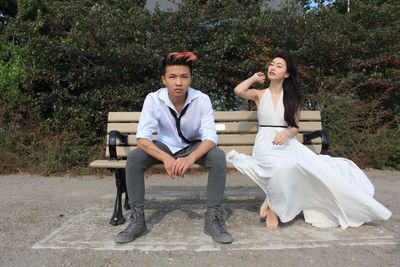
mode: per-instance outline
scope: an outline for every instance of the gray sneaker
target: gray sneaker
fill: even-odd
[[[232,243],[233,239],[231,235],[226,231],[224,227],[225,225],[222,207],[218,207],[220,208],[207,208],[207,211],[205,220],[204,233],[212,237],[214,241],[225,244]]]
[[[141,236],[146,234],[148,232],[147,229],[144,216],[144,209],[135,207],[132,210],[131,217],[130,215],[131,221],[129,225],[128,225],[126,229],[117,234],[114,240],[117,243],[127,243],[132,241]]]

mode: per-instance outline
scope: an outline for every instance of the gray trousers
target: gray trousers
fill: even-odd
[[[144,173],[147,168],[151,166],[162,162],[152,157],[139,148],[137,148],[128,154],[126,166],[126,179],[127,191],[129,198],[129,203],[131,207],[144,207],[144,202],[145,187],[144,180]],[[207,207],[220,207],[223,200],[226,178],[226,162],[225,153],[217,147],[215,147],[194,163],[207,167],[209,171],[208,175],[207,190]],[[197,148],[200,142],[194,144],[174,154],[169,149],[166,145],[161,142],[154,140],[153,143],[162,150],[176,158],[183,157],[188,155]]]

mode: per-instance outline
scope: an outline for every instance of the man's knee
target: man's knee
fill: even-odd
[[[212,148],[207,154],[207,161],[212,162],[210,163],[214,166],[219,165],[226,167],[226,157],[224,151],[217,147]]]
[[[127,160],[127,168],[135,166],[139,166],[138,167],[146,165],[146,162],[149,160],[150,156],[140,148],[136,148],[128,153]]]

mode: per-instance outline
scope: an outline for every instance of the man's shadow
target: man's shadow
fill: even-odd
[[[148,227],[148,230],[150,230],[156,225],[160,223],[166,215],[174,211],[178,210],[182,211],[186,215],[188,219],[200,220],[200,219],[204,220],[206,215],[206,207],[202,204],[197,203],[179,204],[168,204],[156,202],[149,202],[146,206],[146,210],[154,210],[146,219],[146,223]],[[224,220],[228,221],[231,217],[233,213],[233,210],[245,210],[254,213],[259,214],[259,202],[250,202],[246,203],[240,202],[230,202],[228,203],[224,203],[223,208],[224,212],[223,213]],[[304,217],[302,212],[289,222],[285,223],[280,223],[278,228],[286,228],[291,226],[299,220],[304,221]],[[258,222],[265,224],[265,218],[260,217]],[[196,211],[200,209],[202,211]]]
[[[192,204],[168,204],[150,203],[146,205],[146,209],[155,210],[146,219],[149,230],[154,226],[160,223],[166,215],[173,211],[180,210],[186,215],[188,219],[200,220],[204,220],[206,215],[206,208],[201,204],[196,203]],[[259,203],[251,202],[253,203],[239,203],[232,202],[224,204],[224,211],[223,215],[226,222],[231,218],[234,210],[244,210],[248,211],[252,213],[258,214],[259,210]],[[299,220],[305,220],[302,212],[291,221],[287,223],[280,223],[280,227],[284,228],[289,227],[294,224]],[[260,223],[265,223],[265,218],[260,218]],[[197,210],[201,209],[201,211]]]
[[[205,219],[206,213],[206,209],[200,204],[178,205],[162,205],[155,203],[149,203],[146,207],[146,209],[150,209],[155,210],[146,218],[146,222],[149,230],[162,221],[165,216],[171,212],[178,210],[182,211],[186,215],[188,219],[192,219],[196,220]],[[226,222],[231,216],[233,212],[233,208],[228,206],[228,207],[224,206],[224,210],[223,215]],[[199,209],[202,209],[202,211],[195,211]]]

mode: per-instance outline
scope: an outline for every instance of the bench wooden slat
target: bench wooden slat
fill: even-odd
[[[215,121],[257,121],[257,111],[217,111],[215,112],[214,113]],[[319,111],[301,111],[300,120],[307,121],[319,121],[321,120],[320,113]]]
[[[299,131],[313,131],[320,130],[322,129],[322,125],[320,121],[319,122],[315,121],[300,121],[299,124]]]
[[[140,112],[109,112],[108,115],[108,122],[138,122],[140,118]]]
[[[258,122],[253,122],[244,121],[242,122],[229,122],[225,123],[217,122],[216,125],[217,131],[219,134],[228,133],[256,133],[258,130]],[[108,123],[107,128],[107,134],[113,130],[117,130],[122,133],[135,134],[137,131],[138,123],[124,123],[121,122],[117,123]],[[313,131],[322,129],[322,125],[321,122],[313,121],[300,121],[299,126],[301,131]]]
[[[100,168],[107,168],[112,169],[125,168],[126,166],[126,160],[111,161],[107,160],[96,160],[92,162],[91,162],[89,166],[91,167]],[[152,169],[164,169],[164,165],[162,164],[156,164],[151,166]],[[206,167],[197,164],[193,164],[190,169],[195,169],[204,168]],[[231,169],[235,167],[233,165],[228,163],[227,166],[227,167]]]
[[[219,146],[224,145],[253,145],[255,140],[256,134],[241,134],[243,135],[235,134],[223,134],[218,136],[218,142]],[[134,145],[135,146],[137,145],[137,141],[135,135],[133,134],[129,134],[128,137],[128,145],[130,146]],[[316,138],[312,140],[312,143],[317,144],[321,144],[321,138]],[[298,133],[297,137],[298,141],[302,143],[303,141],[303,135]],[[118,139],[117,141],[117,145],[120,145],[121,143]],[[107,136],[107,146],[109,143],[108,144],[109,136]]]
[[[253,146],[251,145],[245,145],[241,146],[235,145],[226,145],[222,146],[218,146],[226,153],[227,153],[232,150],[235,150],[240,153],[251,155],[253,150]],[[129,152],[135,149],[137,147],[135,146],[117,146],[116,149],[118,157],[122,158],[126,158]],[[313,144],[309,145],[306,145],[308,148],[317,153],[321,150],[321,144]],[[107,146],[106,152],[106,156],[108,159],[109,155],[109,151]]]
[[[242,122],[231,122],[225,123],[217,122],[216,125],[217,130],[218,134],[231,133],[236,133],[240,132],[245,133],[256,133],[258,130],[258,122],[250,122],[244,121]],[[299,123],[300,131],[313,131],[320,130],[322,129],[322,125],[320,121],[300,121]]]
[[[218,144],[221,145],[237,144],[244,145],[252,145],[254,144],[255,136],[257,135],[253,134],[240,135],[238,134],[232,134],[228,135],[219,135],[218,138]],[[135,135],[129,133],[128,138],[128,145],[136,145],[137,141]],[[121,141],[117,140],[117,145],[120,145]],[[107,135],[107,145],[108,143],[109,138]]]
[[[301,111],[300,116],[300,120],[307,121],[321,121],[321,116],[320,111]]]
[[[255,111],[216,111],[218,112],[214,112],[214,117],[216,122],[223,121],[225,122],[230,121],[257,121],[257,112]]]
[[[125,123],[117,122],[119,123],[112,122],[114,123],[108,123],[107,128],[107,133],[109,133],[113,130],[116,130],[122,133],[131,133],[135,134],[137,131],[137,129],[138,123],[133,123],[129,122]]]
[[[216,121],[257,121],[257,111],[215,111],[214,116]],[[108,122],[138,122],[140,118],[140,112],[109,112],[108,117]],[[320,121],[321,119],[319,111],[301,111],[300,120],[307,121]]]
[[[235,150],[241,153],[247,154],[251,154],[253,149],[253,146],[238,146],[234,145],[236,146],[218,146],[226,153],[234,149]],[[116,147],[117,155],[122,158],[126,157],[128,153],[136,148],[136,146],[118,146]],[[108,159],[109,155],[109,151],[107,146],[106,152],[106,156]]]
[[[89,164],[90,167],[99,168],[107,168],[114,169],[121,168],[125,168],[126,164],[126,160],[110,161],[112,160],[95,160]]]

